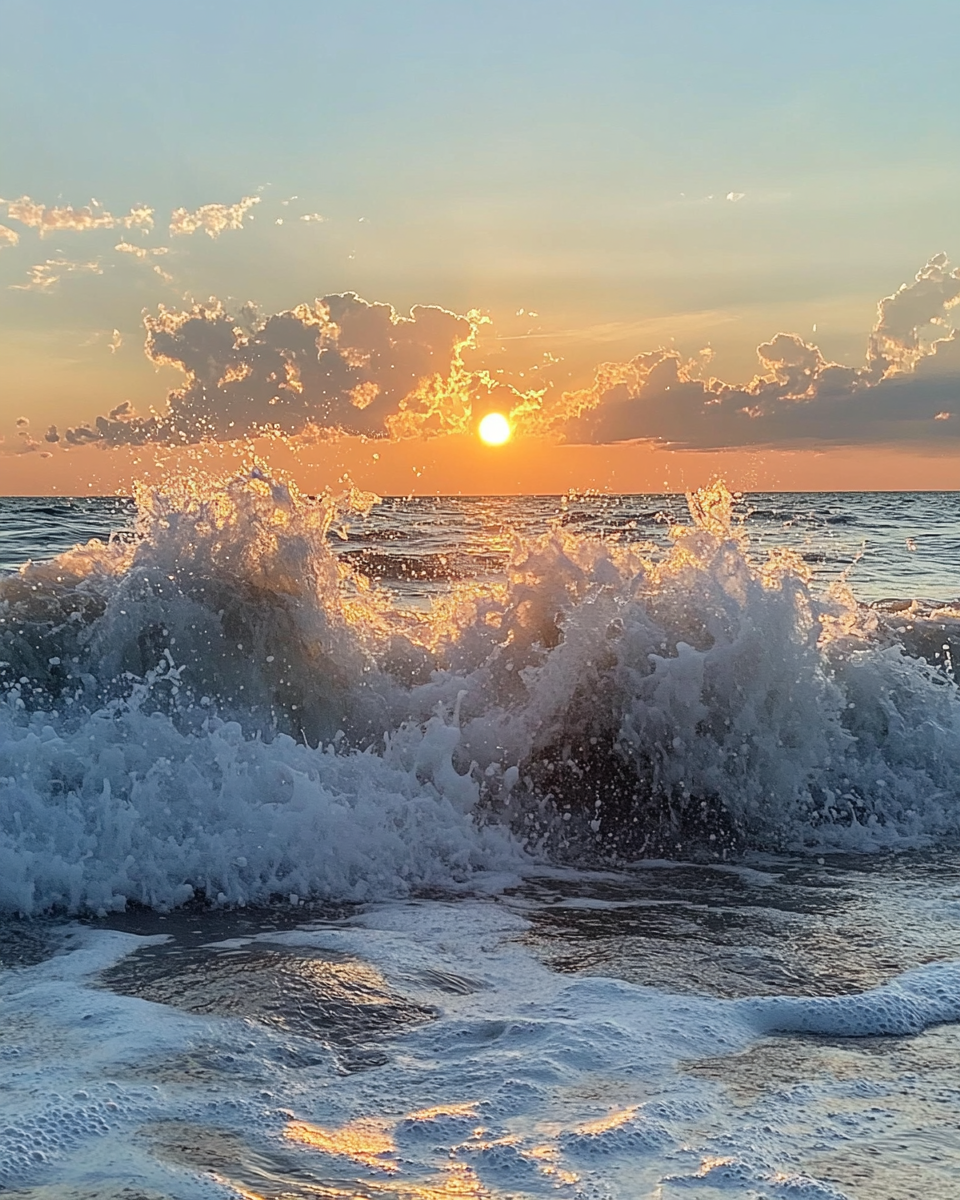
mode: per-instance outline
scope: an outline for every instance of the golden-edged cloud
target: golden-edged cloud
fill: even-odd
[[[645,439],[678,448],[708,449],[799,444],[940,441],[960,435],[960,331],[950,328],[949,311],[960,302],[960,269],[951,271],[945,254],[933,257],[911,282],[880,302],[877,321],[869,337],[864,366],[848,367],[825,360],[818,347],[793,334],[781,333],[757,348],[762,371],[746,386],[701,377],[701,362],[688,362],[675,350],[659,349],[621,364],[603,364],[591,388],[565,396],[550,415],[554,428],[569,442],[601,444]]]
[[[181,207],[174,210],[171,216],[169,230],[172,235],[191,235],[199,231],[205,232],[211,238],[218,238],[221,233],[230,230],[240,230],[243,226],[243,221],[249,210],[260,202],[260,196],[245,196],[237,203],[230,205],[215,203],[207,204],[191,211]]]
[[[141,263],[150,263],[150,260],[167,255],[170,248],[165,246],[147,247],[123,241],[114,246],[114,250],[119,253],[130,256]],[[155,262],[151,264],[153,272],[166,282],[172,282],[173,276]]]
[[[960,269],[950,271],[947,256],[942,253],[933,257],[917,275],[912,283],[902,285],[894,294],[881,300],[878,310],[878,320],[871,334],[868,355],[871,361],[879,365],[884,373],[911,368],[930,351],[924,344],[923,333],[929,327],[949,328],[949,312],[960,303]]]
[[[462,367],[461,352],[473,340],[473,321],[440,308],[418,306],[402,317],[388,304],[371,304],[350,293],[330,297],[264,318],[248,307],[235,315],[216,302],[179,312],[163,309],[146,319],[146,353],[153,363],[177,366],[185,375],[185,385],[169,394],[166,415],[138,417],[130,410],[98,417],[94,423],[66,430],[67,443],[138,444],[149,442],[181,444],[212,440],[223,441],[274,430],[285,435],[336,432],[379,438],[405,433],[440,432],[470,412],[463,390],[470,378]]]
[[[146,247],[121,241],[114,247],[115,251],[132,256],[141,261],[145,261],[152,257],[156,257],[166,255],[169,251],[169,247],[162,246],[156,247]]]
[[[0,224],[0,250],[9,247],[16,246],[19,242],[19,236],[17,232],[7,226]]]
[[[14,290],[47,292],[54,288],[65,275],[85,273],[102,274],[102,268],[98,260],[88,261],[73,261],[62,258],[53,258],[30,268],[27,282],[23,284],[11,284],[10,287]]]
[[[16,200],[6,201],[7,217],[25,226],[37,229],[41,237],[65,231],[83,232],[106,229],[125,228],[149,229],[153,227],[154,208],[144,205],[135,206],[124,216],[115,216],[93,200],[90,205],[77,208],[69,205],[49,207],[35,202],[25,195]]]
[[[420,437],[469,430],[486,411],[504,411],[518,437],[536,435],[569,443],[607,444],[634,441],[688,449],[913,442],[954,443],[960,436],[960,332],[952,327],[951,313],[960,303],[960,270],[953,270],[944,255],[936,255],[912,280],[881,301],[861,366],[845,366],[828,360],[814,343],[784,331],[758,346],[759,371],[749,383],[738,384],[707,376],[709,355],[686,359],[674,349],[657,348],[620,363],[602,363],[591,386],[571,393],[548,388],[521,392],[464,363],[464,350],[474,348],[479,317],[419,305],[402,317],[388,304],[370,303],[351,293],[327,296],[313,303],[265,317],[249,306],[233,313],[216,301],[184,311],[161,310],[146,319],[146,353],[151,362],[178,367],[184,384],[169,394],[167,412],[140,418],[127,406],[64,433],[67,444],[96,442],[104,446],[147,443],[186,444],[276,433],[286,436],[343,434],[380,438]],[[45,291],[67,270],[97,270],[99,265],[52,260],[35,268],[29,287]],[[144,261],[158,252],[120,243],[117,249]]]

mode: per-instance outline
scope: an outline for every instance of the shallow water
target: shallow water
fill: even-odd
[[[256,477],[220,492],[141,499],[141,523],[124,501],[0,501],[3,562],[64,556],[0,583],[6,688],[0,764],[0,1190],[17,1197],[400,1197],[424,1200],[506,1196],[952,1198],[960,1166],[955,1114],[960,1096],[960,732],[952,656],[960,544],[956,495],[747,497],[729,524],[719,495],[702,503],[695,527],[678,497],[386,501],[369,511],[321,511]],[[69,548],[119,527],[131,532],[108,547]],[[853,594],[829,589],[845,570]]]
[[[960,1164],[954,1117],[960,1093],[960,1025],[960,977],[957,967],[945,982],[949,1008],[917,1017],[898,989],[905,968],[960,958],[960,855],[944,853],[879,862],[807,863],[770,859],[733,871],[669,864],[618,873],[547,871],[488,896],[427,896],[334,912],[306,907],[237,912],[134,913],[90,924],[47,927],[59,957],[0,975],[5,1008],[2,1181],[16,1195],[150,1196],[517,1195],[947,1197]],[[750,1007],[754,996],[798,996],[800,1008],[771,1015]],[[849,997],[872,989],[882,1002],[858,1010]],[[841,1014],[817,1012],[819,996],[836,996]]]

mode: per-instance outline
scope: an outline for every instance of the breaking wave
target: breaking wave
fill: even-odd
[[[674,527],[668,551],[577,532],[560,519],[543,537],[515,536],[507,565],[492,582],[471,581],[452,568],[446,589],[418,610],[363,574],[364,556],[333,553],[330,528],[375,496],[312,500],[256,470],[212,485],[182,479],[139,495],[135,537],[88,543],[0,580],[0,909],[112,911],[132,902],[165,908],[199,896],[216,904],[314,896],[361,900],[467,879],[478,870],[518,870],[531,859],[622,862],[646,856],[720,858],[751,848],[817,852],[912,845],[956,834],[960,821],[960,710],[949,649],[960,613],[866,609],[841,584],[818,593],[801,556],[787,550],[754,556],[722,484],[690,497],[691,523]],[[418,572],[411,537],[401,573]]]

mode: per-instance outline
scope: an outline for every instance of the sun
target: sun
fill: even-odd
[[[481,440],[488,445],[501,445],[508,441],[512,432],[508,419],[502,414],[498,412],[490,412],[483,417],[479,424],[478,430]]]

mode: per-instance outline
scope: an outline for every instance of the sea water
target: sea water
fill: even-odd
[[[954,1197],[960,1172],[960,709],[957,692],[960,494],[730,496],[720,485],[687,499],[674,496],[380,500],[359,494],[311,499],[257,469],[222,481],[177,480],[128,500],[0,500],[0,1189],[21,1197],[681,1197]]]

